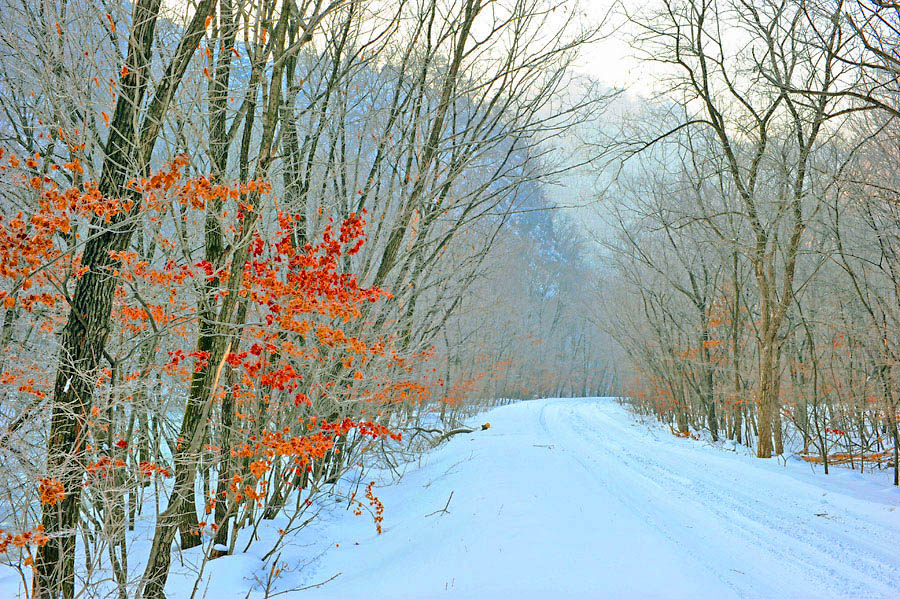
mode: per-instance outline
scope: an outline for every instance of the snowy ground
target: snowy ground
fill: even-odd
[[[900,597],[900,493],[885,474],[862,475],[837,468],[829,478],[800,461],[762,460],[697,441],[676,438],[657,427],[638,424],[627,410],[609,399],[554,400],[515,403],[478,416],[477,423],[490,421],[491,429],[458,436],[411,467],[399,483],[377,490],[386,508],[384,534],[376,535],[371,519],[333,506],[283,550],[278,564],[283,569],[272,588],[276,593],[337,577],[320,588],[281,595],[296,598],[411,598],[778,597]],[[224,597],[264,596],[257,581],[266,575],[258,553],[232,555],[211,562],[197,596]],[[183,577],[174,572],[167,590],[171,599],[190,595],[186,570]],[[447,513],[440,512],[453,492]],[[264,537],[258,545],[261,554],[267,544]]]
[[[609,399],[524,401],[479,416],[477,422],[490,421],[490,430],[455,437],[397,483],[378,492],[386,507],[385,533],[375,536],[370,519],[341,512],[324,519],[304,536],[329,538],[328,549],[280,589],[341,575],[320,589],[296,593],[296,597],[388,598],[461,597],[483,598],[610,597],[900,597],[900,492],[890,486],[888,477],[838,470],[827,478],[800,461],[762,461],[639,425],[627,411]],[[322,551],[325,543],[291,548],[297,553],[282,561],[305,560]],[[452,491],[448,512],[425,516],[443,508]]]

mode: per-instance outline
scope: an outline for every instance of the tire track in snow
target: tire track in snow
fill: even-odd
[[[596,460],[598,447],[581,445],[580,447],[563,449],[571,460],[577,464],[586,473],[593,483],[603,487],[627,509],[636,513],[654,526],[657,532],[663,536],[723,584],[731,588],[738,597],[747,596],[737,580],[722,573],[708,564],[708,559],[693,547],[686,545],[684,536],[670,531],[671,523],[666,521],[659,509],[650,509],[653,505],[652,492],[646,487],[652,487],[661,493],[667,490],[653,479],[635,471],[630,474],[638,475],[641,480],[637,481],[632,478],[630,485],[608,476],[603,476],[598,473],[603,471],[621,474],[627,472],[621,467],[629,464],[611,452],[607,457],[617,458],[617,464],[613,464],[606,468],[600,468]],[[547,427],[548,433],[562,448],[575,436],[555,434]],[[601,450],[609,447],[608,441],[600,445]],[[564,425],[571,425],[573,421],[566,417]],[[556,408],[562,408],[562,405],[552,404]],[[592,462],[595,467],[588,466],[588,461]],[[572,400],[559,400],[566,403]],[[585,455],[584,459],[578,456]]]
[[[882,527],[873,525],[862,515],[853,514],[846,510],[839,520],[816,522],[817,526],[803,526],[800,511],[812,522],[817,507],[798,503],[799,493],[772,495],[778,488],[770,485],[767,493],[749,494],[747,486],[736,484],[728,487],[705,484],[701,487],[711,500],[704,502],[707,508],[726,520],[732,514],[744,515],[753,525],[751,530],[758,530],[768,542],[769,550],[785,557],[792,565],[799,555],[779,550],[779,545],[803,552],[806,570],[819,570],[819,576],[834,580],[834,570],[843,570],[843,576],[835,582],[843,585],[848,596],[857,596],[865,592],[872,593],[873,582],[880,582],[882,586],[872,597],[900,596],[896,584],[900,579],[892,559],[896,557],[896,551],[885,551],[884,547],[894,547],[900,537],[900,531],[896,527],[889,536]],[[655,454],[660,456],[655,462],[639,452],[629,454],[630,458],[655,471],[657,475],[664,476],[679,464],[661,464],[669,458],[665,453]],[[630,432],[619,420],[605,415],[604,422],[626,434]],[[761,478],[765,482],[780,474],[764,471]],[[690,448],[691,457],[700,458],[710,455]],[[793,517],[786,517],[787,508],[793,508]],[[876,538],[881,541],[881,547],[871,541]],[[852,532],[845,531],[844,527],[854,527]],[[852,580],[854,587],[845,586]],[[801,488],[806,486],[794,481]],[[849,561],[852,568],[845,568]]]
[[[868,551],[872,545],[865,538],[838,531],[822,532],[800,522],[798,511],[814,519],[812,506],[801,506],[794,497],[780,493],[768,498],[759,489],[760,496],[750,495],[738,480],[718,480],[709,475],[716,472],[691,472],[691,463],[673,463],[672,456],[652,449],[673,449],[648,438],[643,430],[629,430],[622,421],[623,410],[613,416],[603,410],[597,400],[565,400],[545,403],[539,415],[541,426],[559,447],[568,449],[571,456],[593,479],[618,497],[623,504],[654,523],[667,538],[683,547],[694,560],[707,565],[717,578],[732,587],[741,596],[767,596],[779,590],[779,585],[764,584],[771,574],[760,570],[759,565],[750,563],[756,571],[751,577],[713,567],[709,562],[721,562],[721,555],[710,556],[710,545],[718,545],[718,550],[734,555],[734,546],[739,545],[779,566],[779,571],[795,581],[805,581],[816,596],[877,597],[899,596],[896,569],[881,551]],[[869,534],[890,545],[892,540],[882,531],[858,521],[856,516],[848,513],[855,535]],[[700,505],[707,520],[714,518],[715,531],[708,531],[709,523],[697,518],[696,507]],[[688,458],[703,458],[707,455],[693,450]],[[762,479],[774,473],[761,471]],[[709,532],[723,532],[725,537],[713,535]],[[784,511],[794,514],[790,519],[783,515]],[[675,473],[685,471],[694,478]],[[552,415],[548,425],[548,410]],[[697,532],[685,534],[690,529]]]
[[[800,505],[796,500],[798,494],[770,494],[778,488],[771,486],[756,495],[748,494],[746,485],[736,484],[725,487],[709,477],[699,480],[696,489],[676,488],[684,499],[705,498],[704,507],[725,521],[737,514],[745,524],[744,530],[757,540],[764,540],[766,550],[780,557],[796,571],[799,564],[804,565],[797,574],[808,579],[810,572],[816,573],[813,582],[820,585],[822,580],[831,580],[833,586],[823,588],[823,593],[833,593],[840,588],[842,596],[854,597],[865,596],[882,597],[899,595],[892,585],[897,579],[896,569],[890,562],[890,555],[884,554],[877,556],[866,550],[868,544],[865,535],[851,537],[843,532],[802,525],[796,512]],[[664,453],[655,453],[660,457],[655,461],[648,459],[646,454],[626,452],[629,458],[654,471],[657,476],[666,476],[680,464],[662,464],[669,456]],[[625,433],[630,432],[619,420],[607,417],[605,422]],[[808,518],[814,518],[815,507],[808,506],[801,508]],[[872,537],[879,528],[868,526],[865,533]],[[694,450],[690,455],[695,458],[702,458],[708,455]],[[763,479],[777,477],[777,473],[763,472]],[[784,517],[790,507],[795,508],[793,518]],[[888,545],[895,543],[898,537],[885,538]],[[832,528],[837,522],[821,522]],[[835,577],[835,571],[841,571],[841,577]]]

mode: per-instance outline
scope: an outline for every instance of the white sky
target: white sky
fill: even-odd
[[[582,9],[588,22],[594,24],[599,23],[605,18],[605,28],[606,38],[585,50],[577,67],[578,71],[600,82],[613,87],[626,89],[629,95],[647,97],[652,96],[661,75],[661,65],[642,62],[629,44],[636,31],[635,27],[627,22],[626,13],[646,13],[654,9],[655,0],[580,0]]]

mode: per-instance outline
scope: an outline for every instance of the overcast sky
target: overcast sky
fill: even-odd
[[[657,82],[662,71],[662,66],[639,60],[637,52],[630,46],[632,40],[638,29],[628,21],[627,15],[646,17],[658,6],[657,0],[581,0],[581,9],[592,24],[605,22],[604,31],[608,37],[586,50],[578,66],[579,69],[601,82],[611,86],[625,88],[633,95],[649,97],[658,86]]]

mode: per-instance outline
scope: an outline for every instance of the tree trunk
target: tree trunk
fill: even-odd
[[[757,400],[758,411],[757,432],[758,436],[757,457],[762,458],[770,458],[773,453],[773,413],[775,409],[776,393],[774,378],[774,344],[766,339],[761,348],[762,357],[760,361],[760,382]]]
[[[79,517],[83,466],[81,457],[85,442],[83,428],[91,409],[94,385],[93,376],[105,351],[115,290],[119,281],[114,272],[118,265],[109,254],[126,250],[133,234],[141,197],[125,187],[129,174],[142,173],[149,159],[164,116],[204,30],[203,25],[213,0],[201,2],[158,86],[139,131],[137,118],[146,88],[156,22],[162,0],[138,0],[133,9],[133,25],[123,71],[119,80],[120,91],[104,152],[105,157],[98,190],[103,197],[131,197],[135,200],[131,211],[115,216],[110,223],[100,222],[106,232],[88,240],[81,262],[88,269],[76,285],[67,323],[61,336],[59,361],[54,388],[46,472],[57,476],[66,489],[65,499],[42,513],[42,524],[51,541],[38,549],[35,561],[33,589],[35,598],[50,599],[61,595],[66,599],[74,598],[74,564],[75,534]]]

